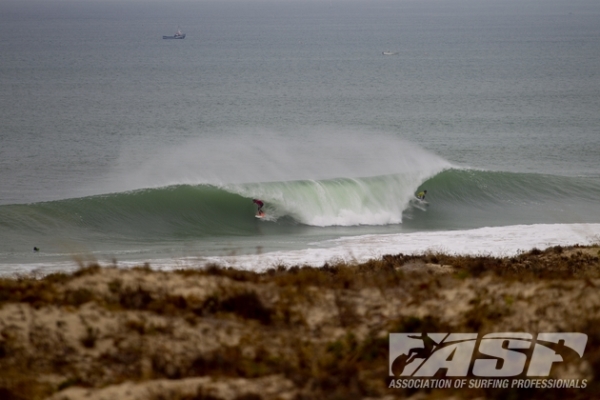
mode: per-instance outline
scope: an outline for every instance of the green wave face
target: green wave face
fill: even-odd
[[[600,222],[596,210],[600,192],[600,182],[595,178],[581,178],[457,169],[448,169],[429,178],[415,174],[397,174],[363,178],[347,178],[240,184],[223,186],[205,185],[181,185],[23,205],[0,205],[1,252],[9,253],[22,244],[53,240],[90,245],[94,243],[135,243],[149,245],[195,239],[217,241],[219,237],[261,237],[272,235],[282,237],[289,234],[308,232],[318,235],[318,229],[345,227],[340,235],[363,234],[359,226],[393,226],[396,231],[411,230],[446,230],[518,224]],[[267,216],[263,221],[253,218],[257,207],[251,202],[254,197],[264,201]],[[414,192],[427,189],[427,205],[415,200]]]
[[[597,206],[600,195],[600,179],[591,177],[569,177],[550,175],[472,170],[466,169],[451,169],[440,173],[423,183],[420,188],[429,189],[427,199],[431,205],[425,212],[414,213],[410,210],[404,215],[410,214],[410,218],[405,218],[405,224],[417,229],[464,229],[488,226],[501,226],[521,224],[548,223],[584,223],[599,222],[600,216],[597,212]]]
[[[230,185],[219,187],[211,185],[180,185],[160,188],[25,205],[0,206],[0,224],[8,230],[36,232],[42,234],[54,234],[58,232],[78,234],[85,232],[125,237],[162,239],[224,235],[251,235],[256,233],[255,208],[252,199],[259,198],[264,201],[267,220],[276,225],[342,226],[398,224],[402,222],[402,212],[407,207],[413,191],[418,184],[414,176],[393,175],[372,178],[319,180]]]

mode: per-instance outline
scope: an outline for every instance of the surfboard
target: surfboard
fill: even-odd
[[[265,213],[263,212],[260,213],[255,215],[255,217],[261,219],[265,217]]]

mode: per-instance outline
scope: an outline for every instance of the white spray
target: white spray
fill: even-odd
[[[447,161],[393,134],[372,131],[364,132],[327,127],[300,129],[282,132],[251,130],[223,132],[186,140],[178,145],[145,148],[128,146],[111,175],[109,191],[122,191],[143,188],[161,187],[178,184],[212,184],[247,197],[257,197],[264,200],[278,216],[289,215],[303,223],[319,226],[400,223],[402,213],[417,187],[426,179],[451,166]],[[147,155],[140,158],[140,151]]]

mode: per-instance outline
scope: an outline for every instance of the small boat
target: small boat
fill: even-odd
[[[163,36],[163,39],[184,39],[186,36],[186,34],[181,32],[181,31],[179,28],[176,33],[172,36]]]
[[[383,51],[382,54],[385,55],[397,55],[398,53],[399,52]]]

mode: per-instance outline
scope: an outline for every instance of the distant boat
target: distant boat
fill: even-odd
[[[186,36],[186,34],[181,32],[182,31],[178,28],[177,32],[172,36],[163,36],[163,39],[184,39]]]
[[[381,53],[384,55],[395,55],[399,54],[398,52],[384,51]]]

